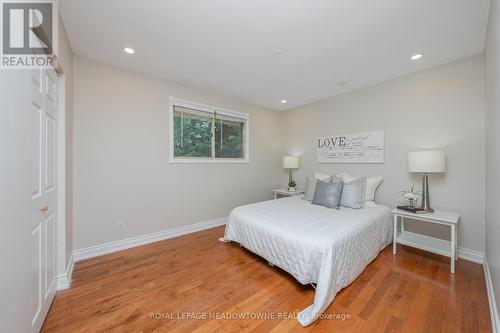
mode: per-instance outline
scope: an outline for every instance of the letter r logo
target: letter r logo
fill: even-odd
[[[42,54],[49,55],[53,54],[53,26],[54,22],[53,11],[54,2],[50,1],[26,2],[2,1],[2,40],[3,54]]]

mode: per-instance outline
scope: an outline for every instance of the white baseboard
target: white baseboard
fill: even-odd
[[[487,258],[485,255],[483,265],[487,291],[490,310],[490,313],[492,325],[492,333],[500,333],[500,321],[496,303],[495,298],[490,270],[488,263]]]
[[[227,216],[226,218],[221,218],[198,223],[158,232],[107,243],[80,249],[74,251],[74,260],[78,261],[99,256],[126,249],[151,243],[188,234],[212,228],[226,224],[227,220]]]
[[[71,283],[71,279],[73,271],[75,259],[74,261],[74,255],[72,255],[69,260],[65,273],[57,276],[57,290],[62,290],[67,289],[70,287]]]
[[[458,247],[458,258],[480,264],[484,264],[485,257],[485,253],[477,251],[464,248]]]

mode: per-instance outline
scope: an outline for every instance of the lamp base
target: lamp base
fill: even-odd
[[[428,179],[428,175],[426,172],[423,176],[422,193],[422,201],[421,205],[420,210],[429,213],[433,213],[435,209],[432,209],[430,205],[429,192]]]

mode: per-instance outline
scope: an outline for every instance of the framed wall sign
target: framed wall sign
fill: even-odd
[[[384,163],[384,131],[373,131],[371,132],[358,133],[325,137],[317,139],[317,163]]]

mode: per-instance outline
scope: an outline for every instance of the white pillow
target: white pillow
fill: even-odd
[[[324,174],[317,172],[314,174],[314,178],[321,180],[324,180],[333,176],[325,174]]]
[[[365,194],[365,201],[374,201],[376,191],[381,182],[382,182],[383,178],[382,176],[378,176],[374,177],[366,177]]]
[[[313,201],[315,193],[318,178],[314,177],[307,177],[306,181],[306,185],[304,193],[303,199],[309,201]],[[332,176],[328,176],[330,177],[323,179],[319,179],[324,182],[330,183],[332,179]]]
[[[376,201],[365,201],[363,207],[364,208],[371,207],[375,207],[379,206],[374,202]]]
[[[344,183],[349,183],[353,181],[358,179],[358,178],[351,175],[345,172],[343,172],[339,174],[336,176],[342,179]]]
[[[383,178],[382,176],[377,176],[375,177],[366,177],[365,183],[364,196],[364,201],[374,201],[376,191],[381,182],[382,182]],[[336,176],[340,178],[346,183],[358,179],[358,178],[351,175],[345,172],[343,172]]]

